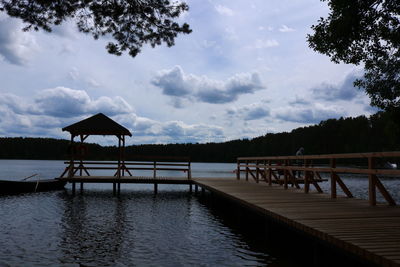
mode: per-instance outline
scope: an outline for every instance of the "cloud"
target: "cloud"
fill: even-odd
[[[279,42],[278,41],[274,39],[270,39],[266,40],[257,39],[255,42],[255,43],[251,48],[259,49],[263,49],[268,48],[275,47],[279,46]]]
[[[73,20],[69,20],[65,22],[64,22],[61,24],[52,26],[52,32],[49,34],[53,34],[53,33],[61,37],[70,39],[75,40],[79,39],[78,38],[77,36],[78,32],[76,25]]]
[[[295,99],[295,100],[290,101],[289,104],[293,106],[304,105],[310,105],[311,103],[310,101],[305,99],[301,97],[296,96]]]
[[[286,25],[282,25],[279,29],[279,31],[284,33],[291,32],[295,31],[295,29],[291,28]]]
[[[246,121],[253,120],[261,119],[270,116],[270,109],[264,105],[266,104],[264,103],[255,103],[248,105],[237,108],[233,107],[226,110],[226,114],[230,117],[238,117],[238,118],[246,120]]]
[[[12,64],[19,65],[24,65],[28,62],[32,55],[38,48],[35,37],[31,33],[22,31],[22,23],[17,20],[4,15],[0,14],[0,55],[7,61]]]
[[[220,5],[217,5],[216,4],[215,9],[219,14],[227,16],[232,16],[234,15],[234,11],[231,9],[225,6]]]
[[[262,84],[258,73],[249,73],[237,74],[224,81],[219,81],[210,79],[204,76],[197,76],[190,74],[185,74],[180,66],[175,66],[173,69],[160,71],[152,80],[152,84],[162,89],[163,94],[182,100],[184,99],[194,102],[201,102],[215,104],[221,104],[234,102],[238,99],[240,95],[247,94],[251,94],[257,91],[265,88]],[[179,100],[175,106],[178,107],[182,104]]]
[[[188,125],[180,121],[171,121],[162,125],[160,134],[167,136],[170,142],[177,142],[181,143],[194,142],[215,141],[219,139],[224,139],[224,130],[220,127],[211,125],[199,124]]]
[[[346,116],[346,112],[341,108],[334,106],[329,106],[318,104],[313,105],[305,106],[294,106],[277,109],[275,112],[275,118],[285,121],[290,122],[303,123],[310,124],[315,123],[319,123],[320,121],[332,118],[336,118]]]
[[[327,100],[327,101],[350,100],[355,99],[364,93],[353,85],[354,80],[355,80],[361,76],[361,74],[357,72],[350,72],[345,78],[342,82],[337,85],[335,85],[324,83],[312,89],[311,88],[312,92],[317,99]]]
[[[103,96],[93,101],[84,90],[76,90],[64,87],[55,87],[57,88],[48,89],[41,91],[35,100],[35,104],[31,110],[37,114],[43,114],[58,117],[66,118],[101,112],[111,116],[132,112],[132,108],[125,100],[118,96],[113,98]]]
[[[181,67],[177,66],[170,70],[163,70],[159,72],[159,73],[152,81],[153,84],[161,88],[164,95],[182,97],[190,94],[192,89],[191,90],[190,82],[196,82],[197,78],[192,75],[185,75]]]
[[[6,108],[6,107],[16,114],[24,114],[22,113],[26,112],[27,106],[23,99],[15,95],[7,93],[8,94],[0,94],[0,107]]]
[[[181,121],[159,121],[148,118],[138,116],[133,109],[123,98],[118,96],[113,98],[103,96],[93,100],[89,96],[86,91],[80,90],[76,90],[64,87],[57,87],[55,88],[43,90],[31,101],[12,94],[0,94],[0,135],[13,136],[44,136],[60,138],[65,137],[60,128],[86,118],[96,113],[101,112],[106,114],[132,131],[134,136],[133,142],[138,143],[176,143],[221,141],[226,139],[222,127],[212,125],[202,124],[187,124]],[[110,139],[104,139],[94,138],[95,142],[112,145],[114,141]]]

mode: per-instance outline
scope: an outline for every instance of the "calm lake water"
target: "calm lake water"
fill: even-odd
[[[120,197],[112,197],[112,185],[102,184],[87,184],[83,195],[70,196],[70,186],[65,191],[47,192],[14,196],[0,196],[0,266],[186,266],[190,265],[201,266],[297,266],[296,261],[290,259],[290,254],[275,253],[262,237],[252,236],[235,228],[234,224],[200,201],[199,197],[188,192],[188,186],[159,185],[159,194],[154,197],[152,185],[122,185]],[[64,169],[62,161],[0,160],[0,179],[11,179],[18,180],[36,173],[41,179],[58,177]],[[234,177],[235,164],[225,164],[193,163],[192,177]],[[365,177],[344,178],[352,191],[358,196],[365,197],[367,190]],[[383,182],[399,203],[400,179],[384,179]],[[324,183],[323,188],[327,187],[329,183]]]

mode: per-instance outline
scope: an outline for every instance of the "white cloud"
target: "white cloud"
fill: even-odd
[[[291,28],[286,25],[282,25],[279,29],[279,31],[284,33],[291,32],[295,31],[295,29]]]
[[[258,39],[254,42],[256,43],[252,46],[250,47],[257,49],[263,49],[268,48],[275,47],[279,46],[279,42],[278,41],[274,39],[271,39],[265,40]]]
[[[232,107],[226,110],[226,113],[230,118],[235,117],[244,120],[249,121],[253,120],[262,119],[270,116],[270,111],[269,107],[266,106],[266,103],[254,103],[252,104],[243,106],[238,108],[234,107]]]
[[[23,65],[27,64],[35,52],[38,48],[35,37],[31,33],[22,31],[23,26],[19,20],[11,18],[5,15],[0,14],[0,54],[4,59],[10,63],[17,65]]]
[[[31,110],[33,112],[37,114],[44,114],[57,117],[63,117],[67,118],[72,117],[89,114],[102,112],[110,116],[132,112],[133,109],[125,100],[118,96],[112,98],[103,96],[93,101],[86,92],[82,90],[78,90],[62,87],[57,87],[50,89],[42,90],[35,99],[35,103]]]
[[[182,100],[184,99],[196,102],[201,102],[215,104],[222,104],[236,101],[240,95],[247,94],[251,94],[258,90],[264,89],[258,73],[247,73],[237,74],[224,81],[212,80],[205,76],[198,76],[191,74],[185,74],[180,66],[175,66],[173,69],[160,71],[152,81],[152,84],[162,89],[163,94]],[[175,106],[182,105],[179,100]]]
[[[319,104],[303,106],[290,106],[276,109],[274,113],[275,118],[285,121],[292,122],[309,124],[318,123],[323,120],[334,118],[338,118],[347,115],[346,111],[342,108],[337,106],[330,106]]]
[[[75,90],[63,87],[57,87],[57,88],[42,90],[31,104],[25,99],[12,94],[0,94],[0,135],[15,136],[39,136],[64,137],[61,128],[97,113],[101,112],[111,117],[132,131],[134,136],[133,142],[138,143],[175,143],[220,141],[225,139],[224,130],[218,126],[203,124],[188,124],[178,120],[166,121],[164,122],[138,116],[133,109],[123,98],[118,96],[113,98],[103,96],[93,101],[86,92],[82,90]],[[109,144],[109,140],[94,139],[98,142]]]
[[[229,16],[233,16],[235,14],[233,10],[225,6],[220,5],[216,5],[215,8],[218,13],[222,15]]]

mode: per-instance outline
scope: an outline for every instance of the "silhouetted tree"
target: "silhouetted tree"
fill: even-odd
[[[308,36],[309,46],[316,51],[330,57],[332,61],[336,63],[343,62],[347,64],[364,65],[364,78],[356,80],[355,85],[365,89],[371,100],[371,104],[380,108],[391,111],[400,109],[400,77],[399,73],[400,65],[400,0],[320,0],[329,4],[330,12],[327,18],[320,18],[317,25],[312,26],[314,33]]]
[[[86,33],[91,33],[95,39],[105,35],[114,37],[115,42],[109,42],[106,48],[110,54],[121,55],[123,51],[128,50],[130,55],[134,57],[139,53],[141,48],[144,43],[148,43],[153,47],[164,42],[169,46],[174,45],[174,40],[178,33],[191,33],[189,25],[185,23],[180,25],[174,20],[183,12],[188,10],[188,4],[179,1],[171,2],[167,0],[71,0],[54,1],[32,0],[0,0],[0,11],[4,11],[10,16],[22,19],[28,25],[23,29],[27,31],[31,29],[37,30],[41,29],[50,32],[53,25],[58,25],[69,19],[73,19],[78,27],[79,31]]]

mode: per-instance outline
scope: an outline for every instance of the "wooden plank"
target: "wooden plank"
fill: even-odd
[[[379,205],[375,206],[370,206],[367,200],[352,199],[340,197],[333,199],[327,194],[320,194],[314,193],[304,194],[300,190],[292,189],[285,190],[281,187],[262,183],[258,184],[234,179],[201,179],[197,178],[193,181],[199,185],[233,200],[243,206],[275,219],[307,234],[328,242],[334,246],[354,254],[360,257],[382,266],[400,266],[400,208],[396,206]]]

